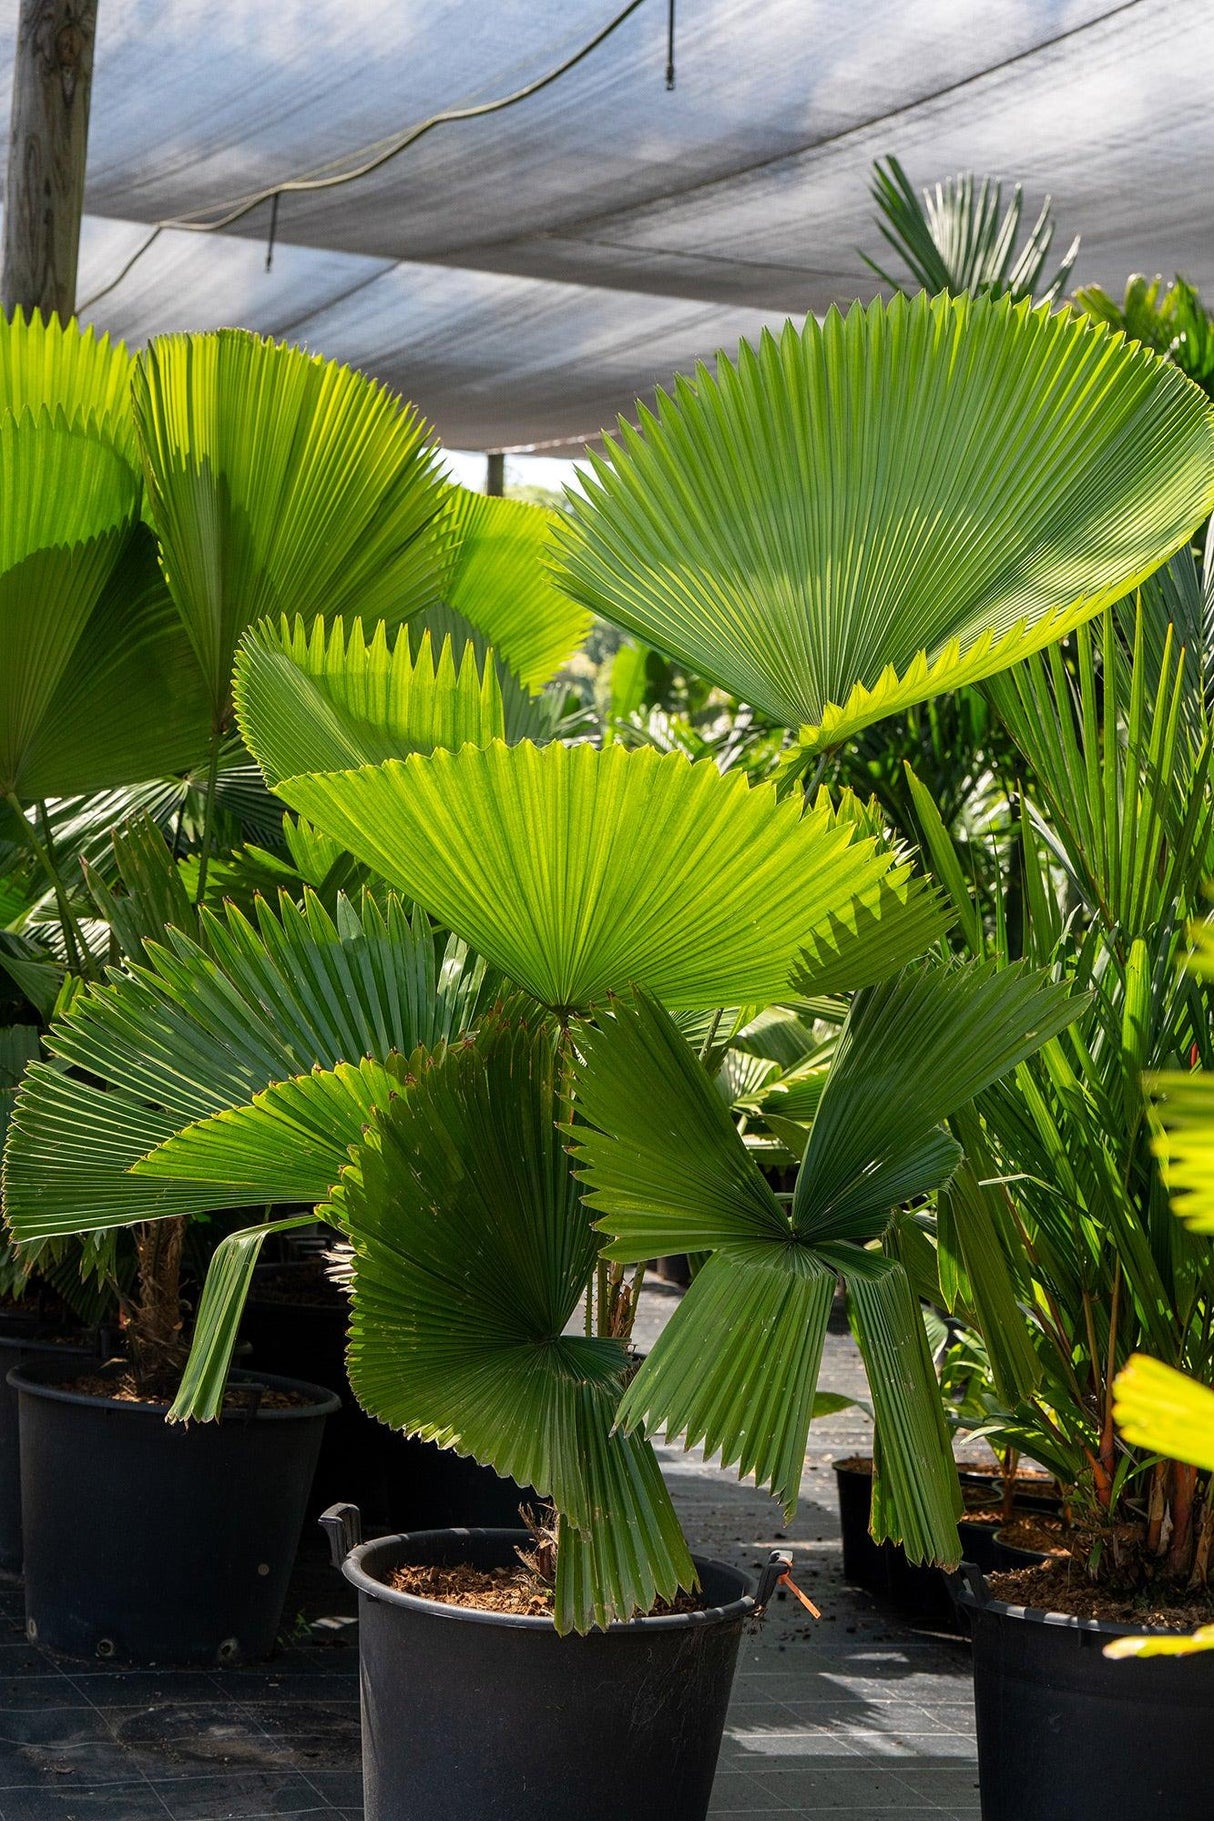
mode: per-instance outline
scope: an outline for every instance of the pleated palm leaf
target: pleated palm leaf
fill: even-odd
[[[987,677],[1052,642],[1133,587],[1175,551],[1214,501],[1214,422],[1199,391],[1148,352],[1085,321],[1001,300],[917,296],[806,321],[678,382],[634,428],[622,421],[558,532],[559,580],[577,600],[708,677],[783,726],[797,730],[806,750],[835,746],[865,726],[942,690]]]
[[[450,556],[434,527],[444,508],[444,490],[431,432],[414,411],[353,370],[240,330],[154,339],[137,361],[133,384],[134,417],[143,451],[150,512],[159,539],[168,585],[207,683],[215,724],[226,721],[235,648],[245,628],[266,616],[337,617],[356,613],[393,622],[438,601]]]
[[[625,1394],[617,1421],[626,1432],[681,1434],[772,1490],[790,1518],[796,1505],[826,1327],[838,1275],[846,1282],[872,1392],[878,1437],[873,1534],[899,1536],[912,1558],[956,1562],[959,1495],[923,1323],[903,1264],[871,1248],[890,1227],[897,1207],[933,1194],[953,1175],[962,1153],[941,1122],[1065,1025],[1077,1009],[1069,992],[1027,972],[939,966],[914,968],[856,998],[820,1097],[789,1206],[774,1195],[697,1059],[657,1001],[639,992],[577,1028],[574,1150],[598,1224],[610,1237],[603,1256],[621,1263],[681,1251],[712,1254]]]
[[[126,783],[192,762],[206,746],[201,683],[157,569],[154,544],[139,522],[139,476],[115,445],[90,422],[43,410],[0,416],[0,790],[11,800],[26,801]]]
[[[1053,303],[1062,296],[1080,248],[1077,236],[1053,272],[1047,275],[1047,261],[1054,234],[1050,197],[1046,197],[1022,247],[1017,247],[1023,204],[1022,187],[1016,184],[1005,210],[1001,184],[987,177],[978,182],[970,174],[948,179],[920,192],[915,188],[898,159],[892,155],[874,164],[871,194],[880,212],[878,225],[884,238],[911,270],[910,286],[864,255],[866,265],[895,290],[922,289],[929,293],[984,294]]]
[[[18,306],[8,317],[0,313],[0,411],[16,415],[61,410],[68,419],[112,442],[133,465],[138,466],[138,449],[130,407],[130,385],[133,360],[123,345],[80,325],[74,320],[65,325],[55,316],[46,319],[36,310],[27,316]]]
[[[509,979],[554,1011],[567,1012],[635,982],[649,987],[669,1005],[691,1007],[768,1001],[787,993],[797,962],[804,956],[803,990],[811,990],[817,968],[834,967],[845,943],[854,969],[873,959],[878,928],[882,947],[876,978],[902,964],[939,932],[941,922],[907,868],[824,800],[805,810],[795,796],[778,801],[773,788],[656,750],[497,743],[346,771],[285,777],[277,788],[286,802],[472,944]],[[264,732],[246,703],[249,738],[258,746]]]
[[[444,603],[478,630],[526,689],[536,691],[546,685],[582,642],[592,623],[592,615],[555,585],[546,562],[557,514],[524,501],[490,497],[459,487],[449,489],[444,522],[450,541],[450,568],[444,584]]]
[[[442,748],[453,750],[534,731],[541,719],[523,688],[502,675],[489,653],[480,662],[471,640],[458,651],[450,636],[438,644],[428,629],[415,644],[402,628],[392,638],[381,620],[366,634],[359,618],[350,627],[314,621],[310,634],[299,617],[289,626],[284,619],[277,630],[265,622],[247,635],[238,654],[234,685],[236,714],[244,739],[271,785],[303,772],[340,771]]]

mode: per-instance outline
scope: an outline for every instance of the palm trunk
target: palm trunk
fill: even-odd
[[[136,1297],[124,1304],[124,1323],[136,1388],[140,1395],[169,1400],[176,1393],[188,1350],[184,1337],[180,1285],[181,1263],[187,1224],[186,1217],[176,1216],[143,1223],[136,1230],[138,1273]]]

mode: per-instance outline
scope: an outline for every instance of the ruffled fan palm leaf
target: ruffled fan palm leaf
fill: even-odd
[[[136,470],[95,430],[70,421],[62,410],[0,418],[0,792],[26,800],[122,783],[192,761],[206,740],[198,676],[157,570],[152,538],[138,523],[140,487]]]
[[[914,1559],[957,1560],[958,1495],[922,1322],[903,1265],[867,1248],[890,1224],[895,1208],[939,1189],[958,1166],[960,1149],[941,1125],[944,1118],[1065,1025],[1076,1009],[1069,993],[1023,971],[976,966],[915,968],[855,999],[814,1118],[790,1207],[777,1199],[739,1135],[723,1100],[661,1006],[641,992],[577,1030],[576,1122],[571,1131],[588,1204],[611,1239],[604,1256],[624,1263],[686,1250],[712,1254],[624,1396],[618,1421],[628,1430],[679,1432],[772,1489],[790,1517],[795,1508],[825,1331],[837,1273],[845,1278],[872,1387],[881,1467],[875,1534],[898,1534]]]
[[[464,1029],[477,1012],[484,992],[484,968],[456,939],[436,939],[426,918],[391,899],[383,910],[366,898],[360,912],[342,899],[332,919],[309,893],[301,909],[284,897],[277,917],[263,904],[256,928],[233,908],[222,917],[201,913],[198,942],[170,928],[162,945],[146,945],[147,966],[133,966],[81,994],[47,1034],[46,1049],[55,1060],[31,1068],[14,1111],[5,1163],[5,1207],[13,1235],[24,1240],[250,1203],[246,1184],[235,1184],[226,1196],[212,1180],[170,1181],[127,1174],[137,1160],[195,1121],[245,1103],[270,1086],[311,1070],[412,1052]]]
[[[623,421],[558,533],[561,582],[578,600],[699,671],[820,749],[934,693],[988,676],[1049,643],[1123,594],[1170,556],[1214,502],[1214,422],[1199,391],[1150,354],[1086,322],[1005,301],[915,297],[809,320],[680,381],[634,429]]]
[[[510,979],[548,1007],[568,1011],[637,981],[674,1006],[764,1003],[784,993],[799,952],[817,931],[829,950],[833,926],[847,923],[854,899],[878,907],[883,884],[906,899],[912,888],[893,868],[893,858],[822,804],[804,812],[795,796],[778,802],[773,788],[650,749],[497,743],[346,772],[287,778],[278,789],[287,802],[465,938]]]
[[[397,621],[439,599],[450,552],[434,526],[444,504],[444,488],[430,431],[420,418],[377,384],[350,369],[242,330],[156,338],[138,359],[133,382],[134,414],[143,449],[150,509],[163,554],[165,577],[206,678],[216,721],[226,716],[234,653],[244,628],[264,618],[353,616]]]
[[[277,631],[265,622],[246,636],[238,656],[234,689],[237,717],[246,741],[271,785],[302,772],[342,771],[440,748],[457,749],[468,742],[481,747],[506,735],[506,714],[498,673],[490,660],[480,664],[471,643],[464,646],[457,661],[449,638],[439,648],[425,632],[415,649],[402,630],[392,643],[381,621],[367,638],[360,619],[347,630],[340,621],[328,628],[318,618],[309,633],[298,617],[290,627],[284,620]]]
[[[551,1497],[561,1518],[555,1613],[558,1630],[580,1630],[640,1611],[694,1583],[694,1569],[649,1444],[613,1431],[626,1365],[622,1342],[565,1334],[595,1262],[599,1244],[585,1216],[558,1123],[563,1103],[559,1038],[554,1028],[506,1014],[490,1014],[473,1042],[452,1047],[419,1072],[404,1095],[379,1110],[343,1184],[342,1214],[355,1254],[349,1374],[362,1406],[391,1426],[469,1454]]]
[[[545,560],[558,514],[527,502],[483,495],[461,488],[450,489],[445,521],[452,540],[451,570],[444,589],[445,602],[483,632],[499,656],[528,689],[541,690],[580,645],[591,625],[592,614],[555,585]]]
[[[82,328],[75,319],[64,326],[56,315],[46,319],[36,310],[27,317],[18,306],[9,317],[0,313],[0,411],[18,416],[27,411],[35,415],[44,409],[61,410],[69,420],[91,428],[116,447],[137,468],[139,457],[130,401],[132,358],[122,343],[111,343],[108,333],[99,337],[93,328]]]
[[[511,1007],[488,1013],[473,1038],[403,1057],[313,1073],[273,1085],[250,1101],[183,1129],[136,1166],[136,1176],[213,1181],[226,1199],[235,1185],[251,1201],[295,1198],[318,1204],[354,1249],[350,1380],[364,1408],[391,1426],[476,1458],[552,1497],[561,1518],[556,1614],[559,1630],[584,1629],[630,1613],[693,1583],[695,1574],[649,1444],[612,1432],[627,1363],[622,1342],[568,1335],[566,1331],[600,1248],[580,1201],[558,1121],[567,1104],[558,1027]],[[201,1418],[217,1413],[238,1318],[264,1226],[223,1240],[208,1275],[192,1352],[174,1414]]]

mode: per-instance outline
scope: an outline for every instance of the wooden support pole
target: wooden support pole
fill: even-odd
[[[505,456],[503,452],[491,451],[487,453],[486,494],[493,497],[503,497],[505,489]]]
[[[97,0],[21,0],[14,62],[11,130],[5,190],[3,271],[0,277],[0,302],[7,313],[19,305],[27,315],[35,309],[67,321],[74,312],[97,8]]]

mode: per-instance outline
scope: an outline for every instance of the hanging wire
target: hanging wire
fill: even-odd
[[[665,77],[666,91],[673,91],[675,87],[675,44],[676,0],[668,0],[667,43],[667,59]]]
[[[267,273],[271,270],[278,218],[279,205],[281,192],[275,191],[271,203],[271,210],[265,261],[265,269]]]
[[[273,210],[266,268],[270,267],[278,202],[283,193],[299,194],[333,189],[362,179],[382,168],[440,125],[482,118],[506,110],[541,92],[578,66],[618,30],[647,0],[630,0],[608,23],[571,55],[539,77],[508,94],[484,103],[442,110],[397,135],[364,150],[357,163],[337,171],[289,178],[276,184],[182,216],[160,220],[115,278],[76,307],[79,315],[115,290],[165,230],[212,234],[231,227],[263,203],[270,202]],[[673,87],[673,36],[673,0],[670,0],[667,87]]]

